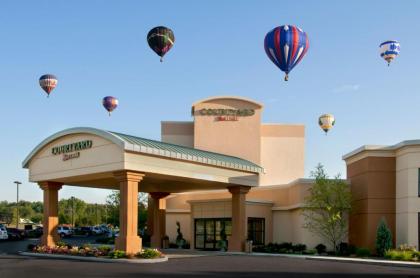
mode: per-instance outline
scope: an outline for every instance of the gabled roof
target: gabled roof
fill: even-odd
[[[81,127],[77,127],[64,130],[54,134],[43,141],[26,157],[22,164],[23,168],[28,168],[30,160],[45,146],[55,140],[66,135],[84,133],[93,134],[108,140],[118,145],[126,151],[141,153],[158,156],[182,160],[228,168],[249,172],[259,173],[263,172],[263,168],[256,164],[246,160],[236,157],[213,152],[206,151],[187,147],[139,137],[130,135],[93,128]]]

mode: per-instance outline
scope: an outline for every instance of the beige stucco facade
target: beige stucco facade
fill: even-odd
[[[419,247],[419,228],[420,200],[419,195],[420,141],[416,140],[402,142],[392,146],[364,146],[348,154],[343,157],[347,164],[348,177],[351,182],[353,194],[357,196],[356,200],[359,204],[350,221],[354,230],[354,237],[350,236],[356,240],[356,235],[363,235],[362,229],[367,227],[366,236],[360,241],[369,247],[374,246],[376,228],[381,217],[385,217],[390,228],[396,245],[404,244]]]
[[[305,132],[304,125],[288,124],[267,124],[262,122],[263,105],[252,100],[237,97],[223,96],[201,100],[193,104],[192,109],[193,120],[189,122],[183,122],[163,121],[161,126],[162,134],[162,141],[235,156],[249,160],[264,168],[264,172],[259,175],[258,187],[252,188],[246,195],[245,209],[246,219],[264,219],[264,243],[275,242],[305,243],[311,248],[324,241],[303,228],[304,220],[302,214],[302,206],[309,189],[312,184],[312,180],[302,179],[304,172]],[[232,219],[232,202],[229,191],[212,191],[190,192],[170,195],[166,199],[166,232],[173,243],[177,236],[175,223],[179,221],[181,225],[181,230],[191,244],[191,248],[197,247],[195,243],[196,238],[195,221],[202,219]],[[228,111],[245,111],[244,115],[229,117]]]

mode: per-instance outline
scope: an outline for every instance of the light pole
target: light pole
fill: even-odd
[[[17,219],[16,220],[16,227],[18,230],[19,220],[19,185],[22,184],[22,183],[18,181],[14,181],[15,185],[16,183],[17,189],[17,195],[16,210],[17,214],[16,215]]]

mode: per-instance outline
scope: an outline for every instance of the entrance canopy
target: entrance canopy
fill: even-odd
[[[145,174],[138,190],[144,192],[164,192],[173,193],[197,190],[222,189],[235,185],[254,186],[258,185],[259,174],[264,171],[261,167],[249,161],[236,157],[186,147],[114,132],[91,128],[81,127],[63,130],[45,139],[30,153],[23,163],[23,167],[29,169],[29,181],[34,182],[40,182],[47,181],[70,185],[111,189],[118,189],[119,185],[115,178],[113,173],[120,171],[128,171],[139,172]]]

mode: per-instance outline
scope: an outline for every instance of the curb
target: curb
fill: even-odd
[[[40,258],[57,259],[71,260],[82,261],[96,262],[107,263],[118,263],[141,264],[151,264],[156,263],[167,262],[168,261],[168,257],[166,256],[162,258],[152,259],[123,259],[125,258],[117,259],[112,259],[92,257],[73,256],[69,255],[46,254],[39,253],[23,252],[19,252],[18,254],[22,256],[36,257]]]
[[[283,254],[261,253],[244,253],[240,254],[239,252],[232,252],[231,255],[259,256],[275,257],[279,257],[297,259],[311,260],[324,261],[329,261],[347,263],[354,263],[375,265],[386,266],[403,267],[420,268],[420,263],[414,262],[408,262],[387,260],[371,259],[368,258],[364,259],[360,258],[332,257],[319,256],[301,255]]]

